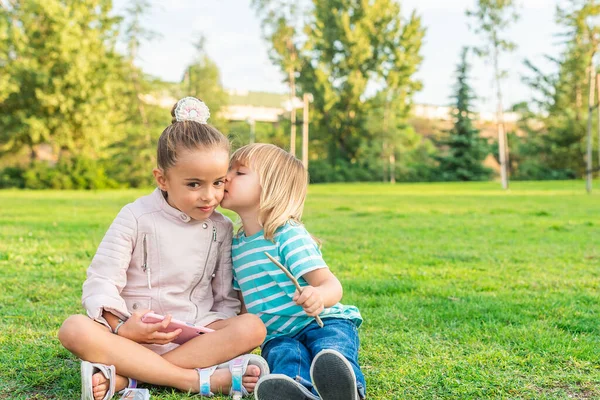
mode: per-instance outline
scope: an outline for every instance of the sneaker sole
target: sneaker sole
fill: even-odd
[[[255,389],[255,400],[311,400],[316,398],[303,386],[287,376],[279,374],[272,374],[266,376],[259,381]]]
[[[313,384],[322,400],[359,400],[355,375],[351,365],[340,353],[330,350],[322,350],[315,358],[312,364],[310,373]]]

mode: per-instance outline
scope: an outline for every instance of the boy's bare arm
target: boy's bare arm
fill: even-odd
[[[331,307],[341,300],[343,293],[343,289],[341,284],[334,274],[327,268],[322,268],[306,273],[303,277],[310,285],[303,288],[302,294],[296,293],[293,300],[298,304],[302,306],[308,315],[315,316],[322,312],[325,307]]]

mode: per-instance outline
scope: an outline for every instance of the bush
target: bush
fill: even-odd
[[[433,182],[441,180],[438,167],[434,165],[426,163],[421,162],[417,162],[408,165],[400,170],[397,169],[395,174],[397,182]]]
[[[367,164],[357,163],[354,164],[339,160],[333,165],[324,160],[317,160],[309,162],[309,167],[310,183],[340,182],[355,182],[378,181],[382,180],[382,173],[372,166]]]
[[[528,136],[521,137],[510,131],[508,137],[510,148],[510,166],[511,178],[515,180],[565,180],[577,178],[577,171],[569,167],[569,163],[563,162],[556,154],[560,152],[548,144],[548,139],[547,135],[537,135],[532,133]],[[494,156],[497,157],[497,146],[494,146]]]
[[[40,161],[34,162],[30,168],[22,174],[24,182],[23,187],[31,189],[101,189],[118,187],[117,183],[107,177],[104,170],[96,161],[89,158],[73,156],[61,159],[57,164],[53,166],[46,162]]]
[[[117,182],[122,186],[135,188],[152,186],[154,182],[152,171],[156,166],[156,159],[157,137],[149,135],[148,132],[140,127],[129,127],[124,137],[120,140],[110,145],[107,150],[105,158],[99,161],[98,166],[104,169],[106,176]],[[158,124],[154,124],[149,130],[153,132],[160,132]]]
[[[576,179],[576,172],[568,169],[551,169],[535,160],[526,160],[519,164],[516,172],[513,176],[513,180],[534,180],[538,181],[545,180],[563,180]]]
[[[0,173],[0,188],[25,188],[24,170],[20,168],[16,167],[5,167]]]

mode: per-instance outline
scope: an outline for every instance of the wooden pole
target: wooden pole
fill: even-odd
[[[304,105],[303,114],[303,124],[302,147],[302,161],[305,168],[308,169],[308,152],[309,130],[309,111],[310,93],[304,93],[303,98]]]
[[[388,170],[390,178],[392,176],[391,155],[388,156],[388,160],[385,160],[386,155],[388,152],[388,148],[386,140],[384,138],[382,152],[383,160],[382,164],[383,166],[383,182],[387,182]],[[386,97],[384,108],[383,123],[383,137],[388,137],[390,106],[390,104],[389,93]],[[388,162],[389,170],[386,167],[386,162]]]

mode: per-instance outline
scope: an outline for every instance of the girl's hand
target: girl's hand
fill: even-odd
[[[132,316],[118,329],[118,335],[129,339],[138,343],[149,344],[167,344],[173,341],[183,331],[180,329],[167,333],[158,331],[166,328],[169,324],[171,320],[171,315],[167,315],[164,320],[158,323],[146,323],[141,320],[142,316],[153,310],[144,310],[133,313]]]
[[[307,315],[312,316],[316,316],[320,314],[324,309],[324,303],[320,291],[316,288],[312,286],[307,286],[302,288],[302,292],[300,295],[297,290],[294,295],[293,300],[298,305],[302,306]]]

